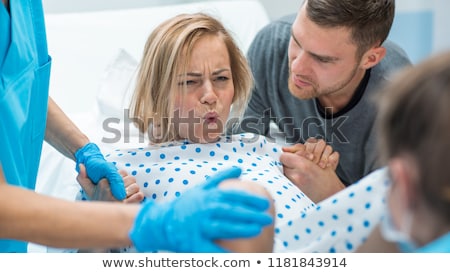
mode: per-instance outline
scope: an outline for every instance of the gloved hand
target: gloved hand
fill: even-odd
[[[122,200],[126,198],[126,193],[124,183],[122,177],[118,172],[118,170],[114,164],[106,161],[97,145],[93,143],[89,143],[76,151],[75,155],[76,161],[76,171],[79,172],[79,164],[84,164],[86,168],[87,175],[91,181],[96,185],[102,178],[106,178],[109,182],[113,196],[118,200]]]
[[[240,177],[241,169],[237,168],[231,168],[207,179],[206,183],[190,189],[171,202],[159,203],[148,201],[142,207],[129,234],[131,240],[138,251],[143,252],[162,250],[177,252],[225,252],[226,250],[215,244],[212,240],[221,239],[228,239],[253,237],[259,234],[264,226],[272,222],[271,216],[265,212],[269,207],[269,202],[266,198],[255,196],[243,191],[235,190],[222,190],[217,187],[220,182],[227,179]]]

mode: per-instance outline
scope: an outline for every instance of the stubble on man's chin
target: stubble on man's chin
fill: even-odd
[[[298,87],[290,80],[288,82],[288,87],[290,94],[298,99],[303,100],[305,100],[312,99],[317,97],[314,91],[313,87],[307,89],[310,89],[308,90],[302,89]]]

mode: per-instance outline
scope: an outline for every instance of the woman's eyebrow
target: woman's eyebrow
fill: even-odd
[[[226,72],[231,70],[228,68],[221,68],[223,69],[219,69],[213,72],[212,75],[217,75],[223,72]]]
[[[188,76],[195,77],[202,77],[202,73],[190,72],[185,73],[187,74],[179,74],[178,77]]]

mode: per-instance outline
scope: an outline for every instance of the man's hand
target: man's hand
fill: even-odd
[[[284,174],[312,200],[317,203],[345,188],[345,185],[340,180],[333,169],[329,167],[324,169],[320,167],[310,160],[298,155],[291,153],[284,153],[279,157],[284,167]]]
[[[283,152],[294,153],[298,155],[308,159],[317,164],[322,168],[330,167],[335,171],[339,162],[339,153],[333,150],[331,146],[326,144],[326,142],[322,139],[310,138],[303,144],[299,143],[289,147],[283,147]]]
[[[303,144],[298,144],[288,147],[283,147],[283,152],[279,159],[283,165],[284,174],[312,200],[317,203],[345,188],[345,186],[336,175],[335,171],[339,162],[339,153],[333,150],[331,146],[327,145],[325,141],[321,139],[310,138]]]

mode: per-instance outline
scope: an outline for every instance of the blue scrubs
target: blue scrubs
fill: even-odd
[[[0,161],[7,183],[34,191],[46,124],[51,59],[48,53],[43,12],[41,0],[11,0],[9,14],[4,5],[0,2],[0,144]],[[0,252],[27,252],[27,243],[13,240],[0,240]]]
[[[417,250],[416,252],[423,253],[450,253],[450,232],[448,232],[448,233],[440,237],[434,241]]]

